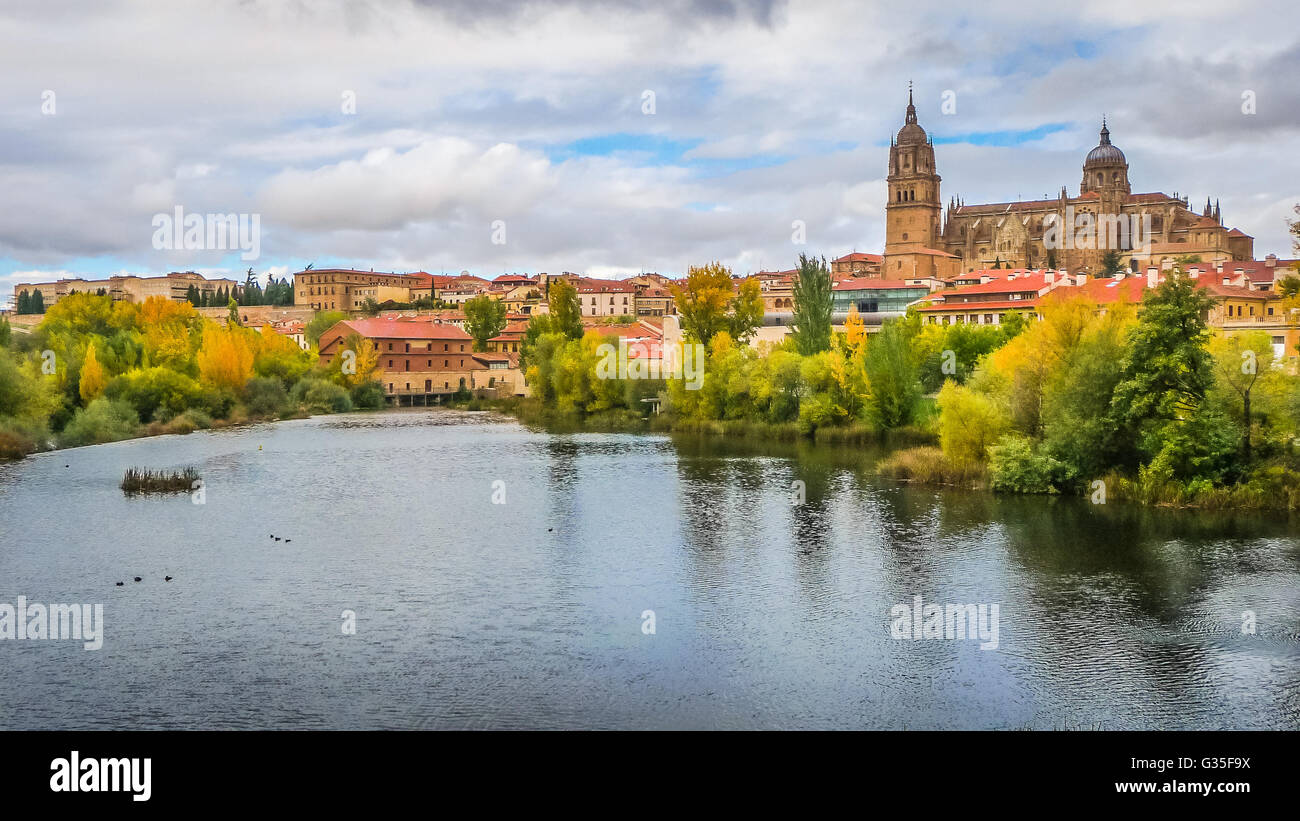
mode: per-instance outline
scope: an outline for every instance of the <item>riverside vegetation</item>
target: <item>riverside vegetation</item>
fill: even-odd
[[[757,349],[747,343],[761,319],[761,299],[747,281],[737,291],[726,268],[716,263],[692,270],[674,294],[686,341],[705,345],[705,379],[700,391],[685,390],[682,380],[599,379],[599,333],[582,331],[576,296],[567,285],[552,284],[549,313],[532,318],[521,351],[534,398],[499,405],[527,421],[622,430],[694,431],[776,438],[806,437],[842,444],[883,440],[901,448],[878,464],[878,470],[896,479],[1030,494],[1095,493],[1100,480],[1111,498],[1155,504],[1300,510],[1300,383],[1292,358],[1276,359],[1271,337],[1261,330],[1224,335],[1205,324],[1212,301],[1178,268],[1139,305],[1120,303],[1100,307],[1082,295],[1061,291],[1043,301],[1041,322],[1013,314],[1000,326],[923,324],[914,310],[869,335],[856,311],[851,311],[841,333],[831,333],[829,273],[825,261],[802,256],[796,281],[793,332],[784,342]],[[662,414],[647,415],[645,399],[658,400]]]
[[[320,334],[344,316],[332,313],[319,313],[305,329],[314,349],[305,352],[293,340],[264,327],[259,330],[240,326],[234,300],[226,326],[201,317],[191,304],[154,296],[142,303],[112,302],[108,296],[75,292],[49,307],[31,333],[18,333],[0,318],[0,458],[19,458],[33,451],[109,442],[144,435],[190,432],[202,428],[383,406],[382,386],[374,378],[378,355],[372,343],[353,334],[344,344],[357,352],[354,372],[342,373],[338,357],[330,369],[319,366],[314,348]]]

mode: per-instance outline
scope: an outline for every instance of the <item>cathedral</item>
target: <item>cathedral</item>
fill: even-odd
[[[886,243],[881,275],[886,279],[945,278],[969,271],[990,268],[1049,268],[1096,275],[1103,270],[1102,256],[1112,249],[1120,252],[1121,266],[1137,270],[1181,257],[1193,257],[1204,263],[1253,259],[1253,238],[1238,230],[1224,227],[1218,204],[1207,199],[1202,214],[1191,209],[1187,198],[1158,192],[1132,194],[1126,157],[1111,141],[1109,129],[1103,119],[1099,144],[1085,156],[1078,196],[1071,197],[1063,185],[1057,198],[970,205],[954,196],[944,208],[933,142],[918,122],[910,89],[904,124],[891,142],[887,180]]]

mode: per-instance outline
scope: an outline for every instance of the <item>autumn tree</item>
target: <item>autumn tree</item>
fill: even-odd
[[[670,285],[685,336],[708,346],[716,334],[726,331],[734,341],[743,342],[751,336],[763,319],[761,290],[755,280],[747,280],[737,288],[732,278],[731,270],[717,261],[703,266],[692,266],[688,271],[685,283]]]
[[[202,345],[198,352],[197,360],[201,381],[238,392],[253,375],[254,352],[248,336],[251,332],[234,325],[229,325],[224,328],[210,323],[204,330]]]
[[[108,380],[103,368],[97,360],[95,346],[93,342],[87,346],[86,353],[82,364],[79,385],[79,394],[84,403],[89,403],[101,394],[107,384]]]

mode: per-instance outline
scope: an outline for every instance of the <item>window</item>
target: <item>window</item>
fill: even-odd
[[[984,314],[984,324],[993,324],[993,314]]]
[[[409,353],[410,351],[410,345],[409,343],[405,343],[405,352]]]
[[[409,372],[410,368],[410,361],[408,358],[405,362],[405,370]]]
[[[394,360],[390,359],[388,361],[388,367],[391,368],[393,367],[393,361]]]
[[[388,352],[393,350],[393,345],[390,341],[388,344],[387,342],[387,348]]]
[[[449,362],[448,360],[444,360],[444,368],[450,367],[449,366]]]
[[[426,379],[425,382],[425,392],[428,393],[432,391],[432,380]]]
[[[432,366],[432,360],[430,359],[431,360],[427,360],[427,367],[431,368]]]
[[[448,343],[444,343],[444,351],[448,351],[449,349],[449,345]]]

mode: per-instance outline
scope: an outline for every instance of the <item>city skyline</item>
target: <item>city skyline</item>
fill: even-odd
[[[20,281],[187,270],[241,277],[246,268],[282,277],[307,265],[480,274],[573,270],[592,276],[626,277],[644,270],[681,275],[687,265],[719,259],[740,273],[789,269],[801,250],[830,256],[883,250],[888,144],[901,122],[910,80],[921,119],[934,139],[945,196],[995,203],[1077,190],[1079,158],[1093,145],[1103,113],[1132,165],[1134,189],[1216,199],[1234,224],[1255,237],[1256,255],[1292,256],[1286,221],[1296,200],[1297,91],[1283,81],[1300,65],[1300,45],[1260,46],[1250,31],[1273,10],[1197,9],[1101,5],[1079,26],[1078,13],[992,3],[978,22],[923,13],[759,4],[680,4],[649,14],[621,4],[530,4],[508,12],[494,7],[415,4],[368,10],[321,4],[308,11],[272,4],[167,13],[128,3],[115,8],[110,26],[95,8],[72,5],[57,26],[19,9],[2,22],[15,44],[80,36],[76,53],[19,45],[7,55],[3,175],[20,206],[0,217],[0,300]],[[152,218],[180,206],[189,212],[261,215],[261,254],[154,250]],[[138,24],[148,11],[160,36],[143,49],[125,48],[111,33]],[[588,53],[558,53],[546,45],[576,37],[593,46]],[[220,44],[219,66],[190,56],[202,44]],[[792,243],[795,220],[803,223],[807,244]],[[710,49],[708,40],[726,32],[728,49]],[[176,122],[203,122],[206,129],[176,129]]]

